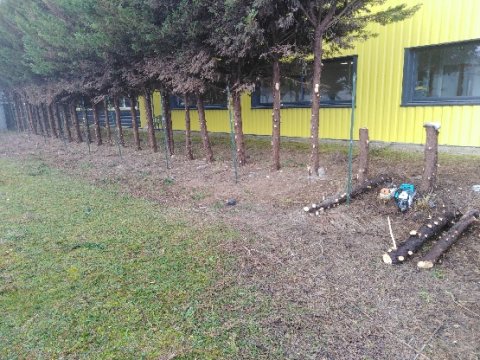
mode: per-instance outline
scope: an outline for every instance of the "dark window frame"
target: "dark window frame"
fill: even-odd
[[[180,104],[179,100],[183,100],[178,96],[174,95],[170,95],[170,106],[171,110],[185,110],[184,106]],[[228,103],[224,104],[209,104],[205,103],[204,106],[205,110],[228,110]],[[196,110],[197,108],[196,103],[191,103],[188,108],[192,110]]]
[[[352,82],[353,80],[353,75],[357,73],[358,55],[350,55],[341,57],[326,59],[322,60],[322,63],[342,62],[349,61],[353,61],[352,68]],[[251,95],[251,109],[271,109],[274,103],[260,103],[260,91],[257,87]],[[345,101],[320,101],[321,108],[350,108],[352,105],[352,100]],[[309,101],[305,101],[301,102],[281,102],[281,109],[296,108],[311,108],[313,102]]]
[[[414,99],[414,94],[416,82],[418,75],[417,56],[417,51],[420,50],[472,43],[480,43],[480,39],[473,39],[471,40],[445,43],[406,48],[405,47],[404,59],[404,63],[402,85],[401,107],[424,106],[441,106],[464,105],[480,105],[480,96],[467,96],[445,97],[431,97],[423,99]]]

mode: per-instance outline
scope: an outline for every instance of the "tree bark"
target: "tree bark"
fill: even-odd
[[[22,127],[24,132],[28,132],[29,130],[28,120],[25,112],[24,103],[19,95],[18,103],[20,116],[22,124]]]
[[[94,103],[93,99],[91,100],[92,104],[92,107],[94,124],[94,128],[96,143],[97,147],[102,145],[102,138],[100,124],[99,119],[98,104]]]
[[[147,132],[148,144],[149,146],[155,153],[158,152],[158,148],[156,139],[155,135],[155,131],[153,119],[152,108],[152,95],[150,91],[151,90],[145,89],[144,93],[145,103],[145,109],[147,120]]]
[[[140,140],[138,126],[137,120],[136,103],[136,99],[134,96],[130,96],[131,110],[130,108],[132,120],[133,137],[134,137],[135,150],[141,150]]]
[[[38,105],[34,105],[33,107],[32,105],[32,110],[34,117],[37,124],[38,130],[40,135],[46,136],[46,131],[44,125],[43,120],[40,116],[39,111],[39,107]]]
[[[55,138],[59,138],[59,129],[57,126],[56,119],[55,121],[53,109],[53,105],[52,103],[47,105],[47,111],[50,127],[52,130],[52,134],[53,134]]]
[[[62,121],[60,117],[59,107],[57,103],[53,103],[55,104],[52,104],[53,116],[55,121],[55,125],[57,129],[60,138],[65,139],[65,136],[64,129],[62,129]]]
[[[421,227],[417,231],[411,230],[409,238],[396,249],[392,249],[383,255],[383,261],[388,264],[399,264],[404,262],[409,257],[418,252],[427,241],[437,235],[454,220],[455,216],[452,211],[444,211],[441,215],[431,219],[427,219]]]
[[[234,113],[234,122],[235,140],[237,151],[237,158],[239,166],[242,166],[246,164],[246,154],[244,137],[243,130],[243,124],[241,110],[241,93],[237,91],[233,91],[232,96],[233,107]]]
[[[163,113],[165,117],[165,124],[166,128],[163,130],[166,131],[169,153],[170,151],[170,155],[174,155],[174,145],[173,130],[173,126],[171,112],[170,100],[170,96],[168,92],[162,92],[161,97],[162,103]]]
[[[14,114],[15,114],[15,119],[17,130],[18,132],[23,131],[23,128],[21,120],[21,114],[18,112],[20,111],[18,105],[17,97],[16,94],[12,94],[11,96],[12,98]]]
[[[39,120],[38,114],[36,110],[36,106],[32,105],[30,105],[30,110],[32,114],[32,118],[34,126],[34,133],[37,135],[42,134],[43,136],[43,131],[40,122],[40,118]]]
[[[367,128],[361,128],[359,131],[359,158],[358,181],[359,183],[363,183],[368,177],[369,155],[369,136]]]
[[[439,126],[435,124],[425,124],[426,136],[425,153],[424,168],[420,190],[423,193],[428,193],[433,191],[436,184],[438,164],[438,133]]]
[[[312,204],[311,207],[305,207],[304,210],[305,212],[314,213],[318,215],[322,212],[328,209],[336,206],[347,201],[347,193],[341,193],[334,196],[323,201],[319,204]],[[391,181],[390,177],[386,175],[380,175],[370,180],[366,180],[365,182],[354,187],[351,192],[350,197],[353,198],[378,186]]]
[[[30,132],[31,130],[31,129],[27,113],[26,109],[25,104],[22,100],[21,102],[21,109],[23,122],[23,126],[26,132]]]
[[[105,125],[107,136],[107,140],[110,145],[112,142],[112,140],[109,114],[107,97],[105,96],[103,101],[104,107]]]
[[[48,136],[50,137],[54,136],[53,133],[53,132],[49,119],[48,115],[47,106],[45,103],[41,103],[40,106],[39,110],[44,122],[45,126],[46,127]]]
[[[198,93],[196,94],[197,100],[197,108],[200,126],[201,135],[205,154],[206,158],[206,161],[210,163],[214,161],[213,153],[210,142],[208,133],[207,124],[205,113],[203,98],[202,94]]]
[[[188,94],[184,94],[185,116],[185,139],[186,153],[186,157],[189,161],[194,159],[193,152],[191,136],[191,121],[189,103]]]
[[[323,38],[323,32],[320,26],[316,27],[314,41],[314,57],[313,70],[314,70],[312,82],[312,97],[311,120],[311,150],[309,170],[309,175],[318,176],[319,164],[319,121],[320,99],[320,90],[322,66],[321,62],[323,54],[322,42]]]
[[[31,132],[31,124],[26,105],[26,103],[22,101],[21,104],[21,110],[23,114],[24,124],[24,128],[25,128],[27,132]]]
[[[29,103],[26,104],[28,114],[30,121],[31,131],[32,129],[33,134],[38,135],[36,120],[36,118],[33,112],[33,106]]]
[[[470,210],[455,224],[451,227],[449,231],[443,236],[417,264],[418,267],[425,269],[432,268],[433,266],[440,258],[458,239],[463,232],[475,221],[479,218],[480,214],[479,210]]]
[[[70,109],[71,117],[73,121],[74,128],[75,130],[76,142],[79,143],[83,142],[83,138],[81,133],[80,124],[77,112],[75,103],[72,102],[70,105]]]
[[[30,132],[35,133],[33,124],[33,120],[29,103],[25,102],[24,105],[24,110],[28,121],[28,125]]]
[[[125,145],[123,130],[121,122],[121,113],[119,104],[119,100],[118,96],[114,96],[113,101],[115,113],[116,125],[117,130],[118,134],[118,138],[120,145],[124,147]]]
[[[280,129],[281,123],[281,93],[280,88],[281,84],[280,71],[280,63],[278,58],[275,58],[273,65],[273,82],[272,87],[273,101],[272,124],[272,166],[273,170],[279,170],[281,166],[280,163],[280,137],[281,133]]]
[[[40,116],[39,105],[35,105],[32,109],[33,110],[39,130],[43,136],[47,136],[47,134],[45,124],[42,117]]]
[[[82,108],[83,112],[83,118],[85,134],[85,140],[88,144],[92,143],[91,135],[90,130],[90,124],[89,122],[87,109],[85,106],[84,102],[82,100],[83,104]],[[90,146],[88,146],[89,150],[90,153]]]
[[[63,115],[64,126],[64,130],[67,137],[68,142],[73,142],[72,134],[71,131],[70,127],[71,121],[69,121],[70,118],[67,106],[64,104],[62,105],[61,105],[60,109]]]

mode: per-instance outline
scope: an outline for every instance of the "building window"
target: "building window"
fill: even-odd
[[[320,90],[320,104],[324,107],[347,107],[351,106],[352,98],[352,82],[353,74],[356,69],[356,57],[345,57],[336,59],[324,60],[322,67],[322,74]],[[282,107],[311,107],[312,95],[311,96],[312,82],[312,66],[308,63],[308,69],[304,68],[303,70],[292,64],[283,64],[281,70],[283,75],[281,86],[281,101]],[[273,99],[271,78],[266,78],[257,82],[254,93],[252,95],[252,108],[268,108],[272,107]]]
[[[227,109],[228,105],[226,92],[221,89],[217,88],[210,88],[204,95],[204,99],[205,109]],[[184,98],[182,97],[172,95],[170,99],[171,105],[171,109],[185,109]],[[193,95],[189,97],[189,108],[196,108],[196,97]]]
[[[423,105],[480,104],[480,40],[451,44],[406,49],[405,57],[402,106]]]

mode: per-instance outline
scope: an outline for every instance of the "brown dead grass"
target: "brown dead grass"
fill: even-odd
[[[257,288],[271,304],[272,311],[260,319],[259,326],[270,341],[257,340],[259,351],[265,359],[278,357],[278,348],[287,359],[415,359],[478,359],[480,355],[480,227],[477,223],[460,240],[433,271],[418,271],[415,264],[419,256],[401,266],[391,267],[382,263],[382,255],[391,244],[386,217],[391,216],[394,233],[399,243],[429,215],[436,213],[443,205],[456,207],[461,211],[480,206],[480,194],[471,191],[472,184],[480,184],[480,157],[440,156],[439,185],[435,196],[425,200],[405,215],[399,214],[393,205],[377,201],[376,192],[363,195],[349,206],[337,207],[320,217],[308,216],[302,211],[302,207],[343,189],[345,185],[347,162],[346,148],[336,145],[323,145],[321,157],[327,175],[323,181],[306,177],[307,145],[295,142],[285,143],[282,152],[283,169],[277,173],[269,170],[269,140],[250,138],[248,143],[249,164],[239,170],[239,184],[234,183],[227,136],[213,136],[213,147],[217,161],[209,166],[202,160],[199,138],[194,139],[196,161],[186,161],[183,156],[182,135],[176,134],[176,154],[171,160],[171,169],[166,169],[164,153],[152,154],[148,149],[137,152],[130,148],[123,149],[123,157],[119,158],[116,146],[93,147],[90,156],[85,144],[64,144],[60,141],[24,135],[10,134],[0,136],[0,155],[20,160],[36,157],[72,175],[85,178],[97,185],[114,184],[122,191],[161,203],[175,211],[181,211],[198,224],[224,221],[243,233],[240,243],[224,245],[239,258],[238,283]],[[423,155],[399,153],[387,150],[372,150],[370,173],[391,173],[395,184],[406,182],[420,183]],[[231,198],[237,199],[237,206],[226,206],[225,201]],[[435,208],[428,207],[428,199],[436,204]]]

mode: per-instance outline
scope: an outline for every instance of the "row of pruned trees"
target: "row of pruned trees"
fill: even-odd
[[[318,138],[322,59],[326,53],[348,47],[354,41],[373,35],[366,26],[372,22],[385,24],[401,20],[413,14],[417,8],[401,5],[379,8],[387,0],[214,0],[202,1],[188,0],[3,0],[0,4],[0,86],[9,94],[19,128],[70,139],[70,123],[77,141],[84,141],[75,109],[80,103],[89,103],[94,115],[94,125],[97,145],[102,143],[98,119],[99,103],[107,112],[109,99],[115,109],[117,133],[120,144],[124,145],[118,100],[122,95],[130,98],[134,109],[135,99],[143,95],[148,125],[148,146],[157,151],[151,100],[152,90],[160,90],[169,153],[174,153],[172,125],[169,107],[169,95],[174,94],[185,99],[187,157],[193,158],[190,135],[190,105],[196,105],[199,117],[202,141],[207,161],[213,161],[205,113],[204,94],[211,88],[230,89],[233,108],[238,164],[246,164],[246,152],[242,126],[240,94],[251,89],[259,77],[272,77],[273,104],[272,121],[272,167],[280,169],[281,83],[280,63],[290,61],[310,59],[312,70],[311,149],[310,172],[316,175],[319,167]],[[132,111],[135,148],[140,149],[135,110]],[[197,104],[188,104],[193,95]],[[111,130],[107,126],[107,136],[111,137]]]

